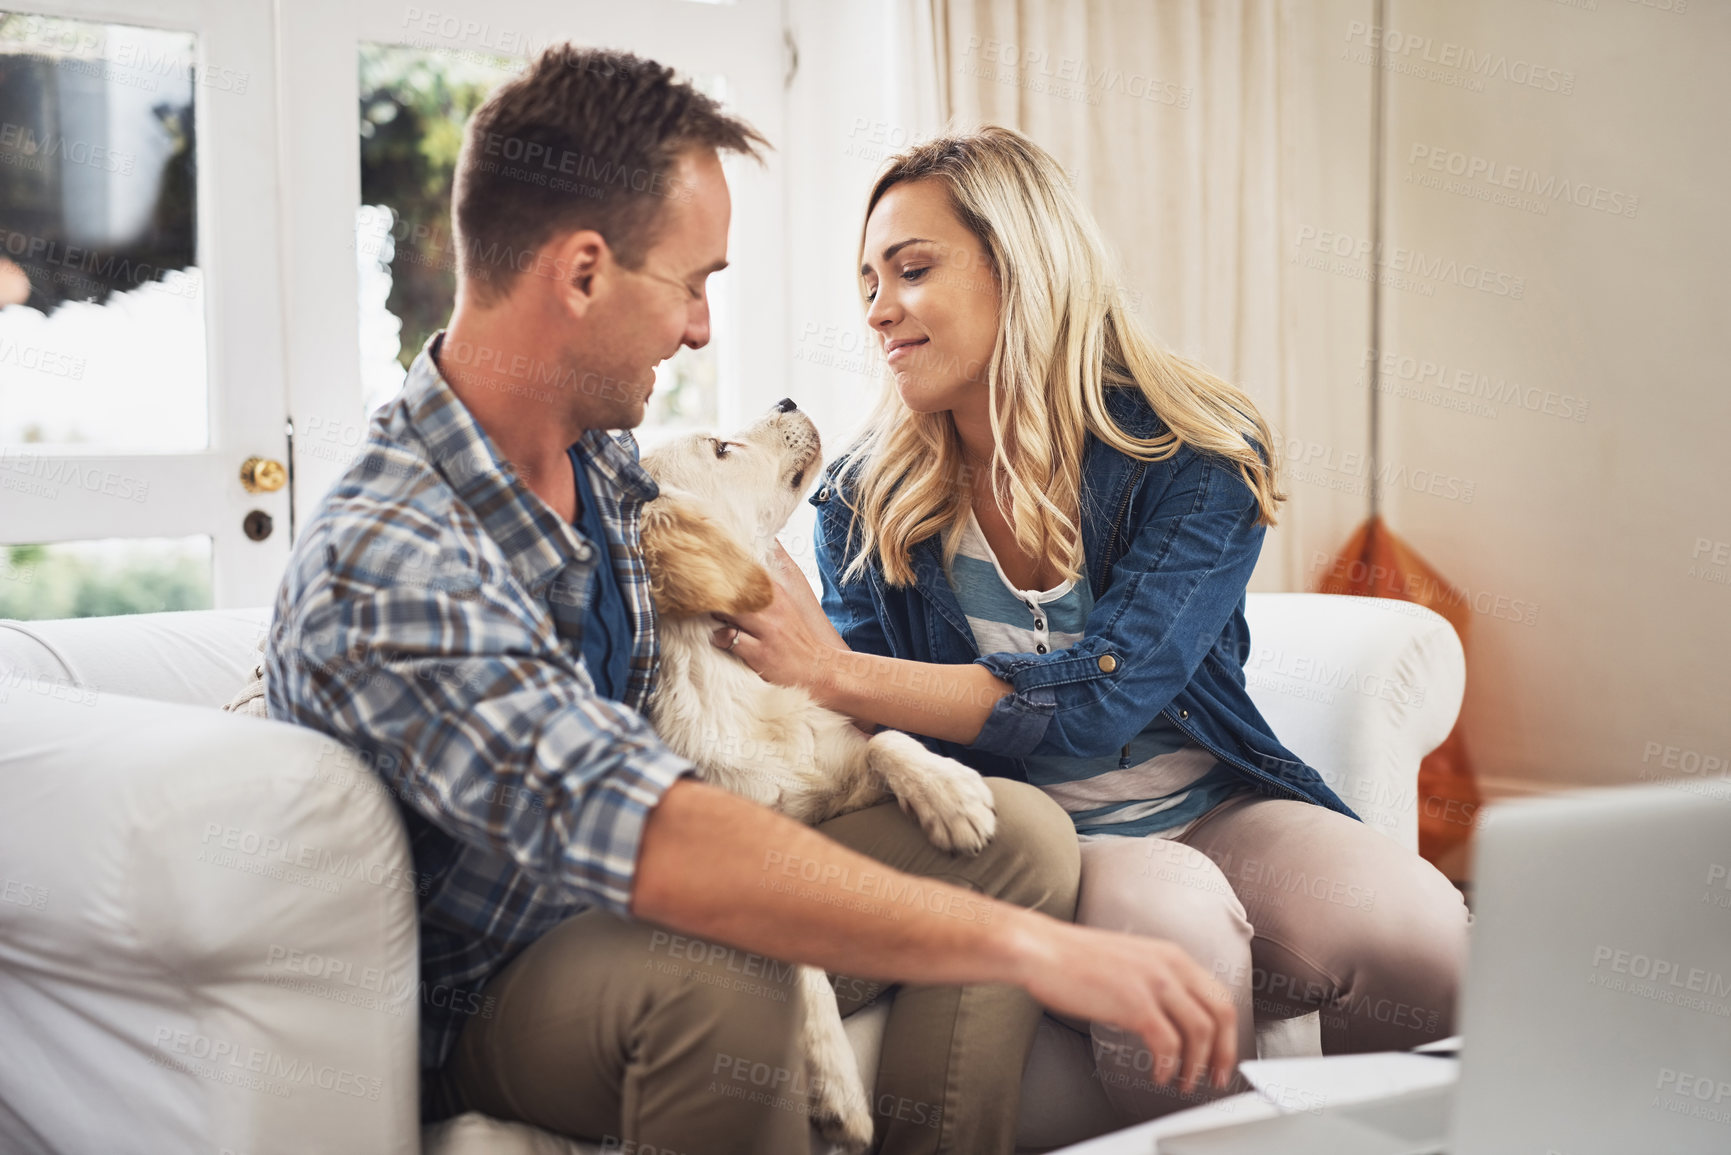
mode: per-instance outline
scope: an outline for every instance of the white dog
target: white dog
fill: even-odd
[[[938,848],[975,854],[991,839],[996,820],[991,793],[978,772],[934,753],[901,731],[884,730],[868,737],[846,717],[819,705],[802,689],[772,685],[709,639],[719,623],[710,614],[739,614],[761,609],[772,600],[771,560],[777,532],[785,525],[822,462],[816,427],[787,399],[732,440],[696,434],[672,440],[643,456],[643,465],[661,487],[661,496],[643,507],[643,548],[657,610],[661,668],[649,708],[650,720],[664,742],[699,766],[700,778],[811,824],[895,797]],[[857,1151],[869,1146],[873,1126],[866,1092],[844,1032],[834,992],[821,969],[801,966],[799,988],[804,1005],[803,1044],[814,1094],[813,1117],[824,1137]]]

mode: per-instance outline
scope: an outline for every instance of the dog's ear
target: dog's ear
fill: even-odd
[[[642,545],[652,593],[658,613],[670,617],[715,613],[731,615],[759,611],[773,600],[773,580],[767,570],[717,523],[699,513],[690,497],[663,486],[659,497],[644,504],[642,516]]]

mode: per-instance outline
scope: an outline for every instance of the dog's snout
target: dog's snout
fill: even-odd
[[[775,404],[775,408],[780,412],[790,412],[797,408],[796,403],[790,398],[784,397]]]

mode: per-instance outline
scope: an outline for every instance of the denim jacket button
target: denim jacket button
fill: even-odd
[[[1112,673],[1117,667],[1117,660],[1115,656],[1111,654],[1104,654],[1098,660],[1098,666],[1101,671],[1107,673]]]
[[[827,483],[820,486],[813,497],[814,502],[819,503],[827,503],[830,497],[830,487]]]
[[[1188,709],[1180,708],[1180,718],[1187,719],[1189,715]]]

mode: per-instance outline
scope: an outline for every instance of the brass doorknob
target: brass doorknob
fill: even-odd
[[[282,488],[286,482],[286,470],[282,463],[276,460],[254,456],[248,458],[242,465],[240,471],[240,479],[243,486],[249,493],[266,492],[273,492]]]

